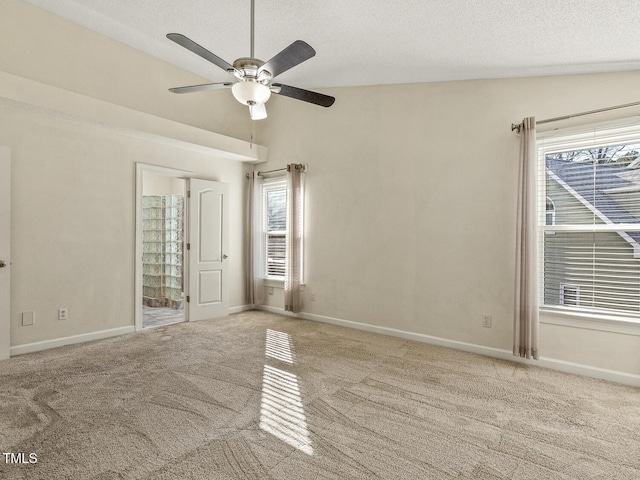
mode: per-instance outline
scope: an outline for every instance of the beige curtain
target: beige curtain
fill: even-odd
[[[285,280],[284,289],[285,311],[299,312],[301,308],[301,296],[300,292],[301,284],[302,229],[303,201],[302,165],[290,163],[287,167],[287,229],[285,259]]]
[[[249,229],[250,235],[249,240],[247,286],[248,299],[249,305],[258,305],[263,303],[265,298],[264,273],[263,271],[264,259],[262,215],[262,194],[263,178],[255,171],[250,174],[249,185]]]
[[[521,141],[520,150],[517,225],[515,309],[513,354],[521,357],[538,359],[538,336],[539,320],[537,260],[537,209],[536,144],[535,117],[524,118],[520,133]]]

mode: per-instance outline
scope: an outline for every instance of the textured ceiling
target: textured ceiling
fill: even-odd
[[[265,61],[298,38],[315,47],[317,56],[278,77],[278,81],[306,88],[400,83],[600,72],[640,69],[640,0],[383,0],[256,0],[255,54]],[[33,4],[214,81],[227,81],[233,77],[165,38],[166,32],[182,33],[229,62],[250,54],[250,0],[26,0]]]

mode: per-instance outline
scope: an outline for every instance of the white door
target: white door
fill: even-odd
[[[9,358],[10,346],[10,221],[11,179],[11,170],[10,149],[7,147],[0,146],[0,360]]]
[[[194,321],[229,315],[229,287],[227,275],[228,221],[228,184],[192,178],[188,182],[188,196],[187,200],[188,210],[187,250],[189,271],[186,291],[189,321]]]

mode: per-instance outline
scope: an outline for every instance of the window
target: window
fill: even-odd
[[[568,305],[575,306],[579,305],[580,291],[580,286],[578,285],[560,284],[560,305]]]
[[[545,212],[546,216],[545,221],[545,225],[549,226],[555,224],[555,205],[552,199],[548,197],[546,197],[546,208]]]
[[[266,179],[263,188],[263,217],[265,272],[266,279],[284,280],[285,272],[286,224],[286,182],[284,178],[277,178],[273,179]]]
[[[540,134],[538,139],[539,177],[539,224],[541,232],[541,303],[544,309],[593,315],[617,316],[636,321],[640,312],[640,125],[602,125],[588,132],[578,130]]]

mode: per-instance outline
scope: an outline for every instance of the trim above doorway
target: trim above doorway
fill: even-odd
[[[136,163],[136,170],[135,235],[135,284],[134,297],[135,331],[141,331],[143,326],[142,298],[143,294],[143,287],[142,283],[143,271],[143,264],[142,259],[143,254],[142,209],[143,187],[143,179],[144,173],[184,179],[193,177],[193,172],[189,171],[170,168],[140,163]]]

